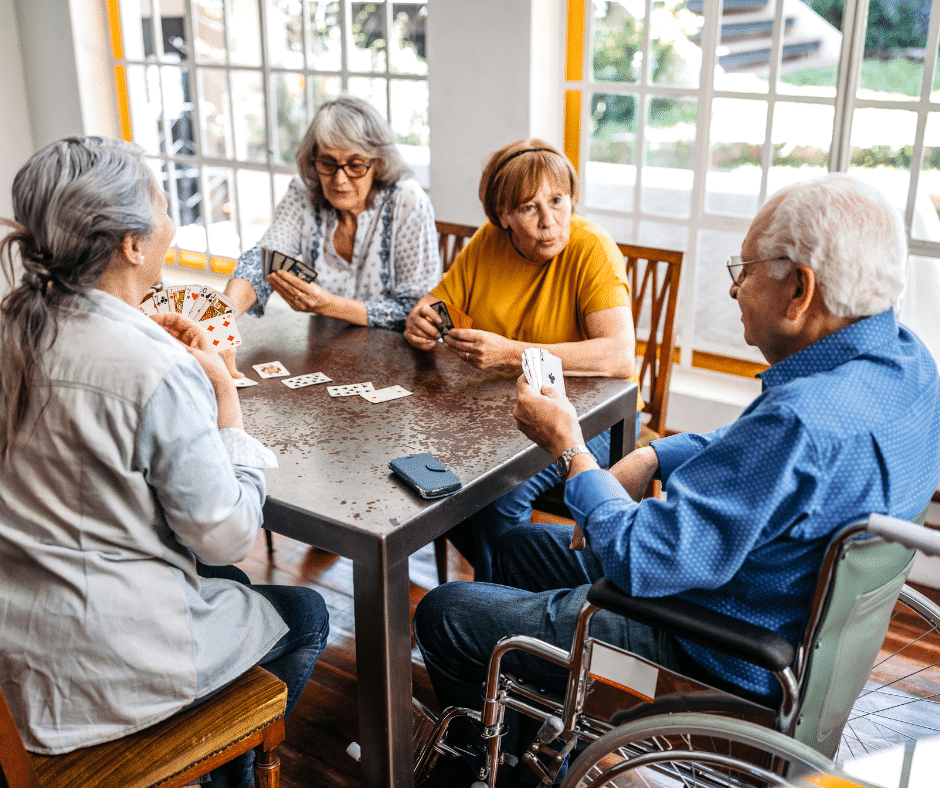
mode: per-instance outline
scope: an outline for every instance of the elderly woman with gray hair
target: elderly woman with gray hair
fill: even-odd
[[[433,210],[428,198],[399,155],[390,126],[369,102],[345,94],[323,104],[317,111],[296,153],[297,173],[275,211],[272,224],[254,247],[242,255],[226,289],[239,311],[261,316],[272,290],[277,291],[293,309],[342,319],[354,324],[404,330],[406,318],[416,302],[438,282],[441,272]],[[307,283],[285,270],[263,277],[260,247],[270,248],[302,261],[317,272],[316,283]]]

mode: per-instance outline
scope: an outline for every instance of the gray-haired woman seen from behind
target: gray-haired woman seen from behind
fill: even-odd
[[[163,258],[175,232],[165,198],[137,146],[109,139],[72,137],[45,146],[22,167],[13,182],[14,223],[0,245],[0,257],[13,288],[0,305],[0,339],[5,353],[0,375],[0,575],[4,612],[0,622],[0,683],[28,750],[51,755],[123,737],[203,700],[256,664],[262,664],[288,685],[288,712],[299,696],[326,641],[329,619],[322,599],[312,589],[252,585],[231,563],[245,558],[259,529],[265,490],[263,468],[277,464],[273,454],[244,431],[235,384],[200,327],[176,313],[147,318],[137,307],[151,285],[160,280]],[[252,786],[251,753],[211,773],[211,788]],[[15,285],[18,260],[24,273]]]
[[[242,254],[225,291],[234,300],[237,311],[261,316],[272,291],[278,292],[292,309],[329,316],[357,324],[403,331],[408,314],[419,299],[439,281],[441,270],[433,210],[428,198],[401,157],[389,124],[368,101],[344,94],[320,106],[297,149],[297,173],[275,210],[272,224],[253,248]],[[308,283],[283,269],[264,277],[261,248],[269,248],[299,260],[317,273],[316,281]],[[233,375],[238,377],[233,349],[224,354]]]

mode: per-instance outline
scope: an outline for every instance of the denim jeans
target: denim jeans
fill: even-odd
[[[531,523],[533,503],[539,495],[551,489],[561,481],[552,465],[469,517],[447,532],[446,536],[473,567],[475,580],[489,582],[493,577],[492,557],[494,547],[504,533],[511,528]],[[610,429],[593,438],[586,444],[602,468],[608,467],[610,459]],[[636,436],[639,434],[640,420],[639,413],[636,422]]]
[[[309,588],[271,585],[253,585],[243,571],[233,566],[213,567],[196,562],[200,577],[217,577],[229,579],[248,585],[272,604],[290,629],[258,663],[287,685],[287,703],[285,716],[289,715],[306,685],[319,655],[325,646],[329,630],[328,612],[321,596],[314,590]],[[251,788],[254,784],[253,769],[254,751],[250,750],[242,756],[212,771],[205,782],[208,788]],[[206,701],[211,695],[196,699],[193,705]]]
[[[493,554],[493,583],[453,582],[434,588],[418,605],[414,619],[414,633],[441,708],[460,706],[479,710],[490,655],[497,642],[506,635],[526,634],[569,650],[577,618],[591,584],[603,575],[599,562],[589,548],[579,552],[569,550],[571,531],[569,526],[531,525],[508,530],[500,539]],[[602,610],[592,619],[591,634],[674,670],[680,670],[686,660],[670,635]],[[563,694],[569,673],[560,667],[529,654],[513,651],[502,658],[502,670],[532,681],[548,691]],[[508,712],[505,721],[509,729],[501,748],[520,757],[539,726],[528,718]],[[534,779],[534,773],[520,761],[510,784]]]

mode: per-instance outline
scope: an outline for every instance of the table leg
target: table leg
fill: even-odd
[[[362,785],[366,788],[406,788],[413,785],[411,649],[409,581],[406,555],[401,563],[390,564],[385,543],[376,542],[374,554],[354,560],[354,590],[359,718],[359,742],[361,746]]]
[[[635,448],[634,431],[632,428],[629,432],[626,428],[626,420],[622,420],[611,426],[610,456],[609,459],[609,467],[611,467]]]

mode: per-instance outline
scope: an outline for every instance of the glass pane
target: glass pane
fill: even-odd
[[[271,223],[272,213],[270,176],[264,172],[249,170],[236,170],[236,177],[239,215],[244,250],[250,248],[256,244]],[[283,192],[277,196],[283,196]]]
[[[714,99],[712,109],[710,165],[706,177],[706,211],[752,219],[757,209],[761,180],[762,147],[766,134],[767,103],[763,101],[736,99]]]
[[[374,105],[381,115],[387,119],[388,112],[387,95],[387,81],[383,79],[358,77],[350,77],[348,81],[348,89],[351,94],[367,100]]]
[[[266,126],[261,72],[254,71],[232,70],[231,75],[233,96],[237,98],[233,103],[233,131],[235,143],[235,157],[244,160],[263,162],[268,161]]]
[[[163,95],[163,106],[170,134],[169,154],[175,156],[193,156],[198,154],[194,136],[191,95],[189,82],[190,76],[189,70],[165,65],[161,70]],[[160,149],[166,149],[162,144]]]
[[[311,113],[315,112],[324,101],[333,98],[341,93],[342,89],[341,77],[337,76],[312,75],[308,79],[308,87],[312,95],[307,97],[311,107]]]
[[[869,6],[865,45],[865,57],[862,67],[859,97],[873,97],[912,101],[920,97],[924,71],[923,55],[926,47],[931,5],[930,0],[897,0],[890,2],[871,0]]]
[[[759,8],[749,13],[727,13],[722,15],[716,57],[715,89],[767,93],[769,85],[768,77],[773,48],[775,29],[774,17],[776,8],[776,0],[770,0],[765,4],[758,4]],[[784,44],[784,59],[787,51],[785,39]]]
[[[310,50],[308,54],[311,67],[318,70],[339,71],[341,67],[341,48],[340,6],[339,2],[319,2],[312,0],[309,4],[310,28],[309,40]]]
[[[592,133],[590,153],[590,163],[585,198],[587,204],[632,211],[634,205],[634,190],[637,156],[636,148],[637,120],[636,116],[638,101],[637,96],[614,94],[594,94],[592,98]]]
[[[620,2],[605,2],[594,0],[593,51],[593,69],[594,79],[600,81],[637,83],[643,67],[643,57],[642,46],[644,22],[642,18],[637,18]]]
[[[588,207],[583,209],[579,207],[578,213],[598,224],[608,231],[616,242],[627,243],[637,243],[634,234],[634,224],[631,219],[621,214],[609,214],[591,211]],[[589,163],[586,169],[588,188],[590,187],[591,168],[596,165]]]
[[[119,10],[120,14],[124,57],[133,60],[143,60],[145,56],[145,37],[152,42],[152,5],[150,0],[121,0]],[[153,56],[152,47],[149,55]]]
[[[261,65],[261,38],[259,10],[259,0],[229,0],[229,30],[230,54],[231,62],[242,65]]]
[[[386,40],[383,3],[351,3],[351,28],[353,45],[349,55],[349,70],[361,72],[383,72],[387,69]]]
[[[702,52],[698,44],[701,29],[704,22],[702,16],[689,10],[683,0],[654,0],[652,14],[650,19],[652,56],[649,60],[652,73],[648,75],[651,83],[687,87],[698,87],[702,61]]]
[[[226,71],[215,69],[199,69],[200,88],[202,107],[203,137],[205,149],[203,154],[208,157],[232,158],[234,150],[232,136],[231,117],[231,106]]]
[[[773,154],[772,168],[769,174],[768,192],[772,192],[783,186],[796,180],[803,180],[824,175],[828,170],[829,155],[834,118],[833,106],[779,102],[775,105],[772,134]]]
[[[202,197],[199,181],[199,168],[194,164],[177,164],[171,163],[170,167],[173,174],[174,186],[177,202],[179,217],[176,230],[177,243],[181,248],[196,251],[206,251],[206,236],[205,229],[202,225]]]
[[[267,29],[269,38],[268,52],[271,65],[298,69],[304,67],[303,50],[302,5],[301,0],[269,0],[266,6],[267,12]]]
[[[919,180],[918,196],[911,229],[912,237],[921,240],[940,241],[940,177],[940,113],[931,113],[927,119],[924,138],[924,157]]]
[[[235,191],[234,172],[228,168],[211,168],[206,168],[207,187],[209,195],[209,251],[214,256],[237,258],[241,251],[241,245],[234,220],[236,214],[235,207]]]
[[[393,23],[390,42],[390,71],[400,73],[427,75],[425,28],[428,7],[423,3],[395,3],[392,7]]]
[[[276,123],[275,161],[286,164],[292,164],[295,160],[295,152],[307,126],[305,79],[302,74],[290,73],[286,74],[276,74],[272,76]]]
[[[133,139],[150,153],[159,152],[162,138],[161,131],[161,104],[159,78],[159,69],[155,66],[146,66],[128,65],[126,70],[127,82],[127,90]]]
[[[428,118],[429,98],[428,83],[423,80],[390,80],[389,86],[392,111],[391,125],[398,143],[413,145],[429,145],[429,133]]]
[[[779,81],[779,92],[794,95],[834,97],[836,93],[837,75],[842,42],[843,2],[832,0],[810,0],[807,4],[794,4],[786,6],[786,30],[784,40],[784,56]]]
[[[645,131],[645,145],[644,168],[642,172],[641,206],[644,211],[687,217],[691,215],[691,199],[693,180],[692,160],[696,130],[697,101],[693,99],[679,99],[654,97],[650,99],[649,118]]]
[[[193,4],[195,15],[194,24],[196,40],[196,49],[195,54],[197,62],[219,64],[225,64],[227,47],[225,35],[223,0],[196,0]]]

